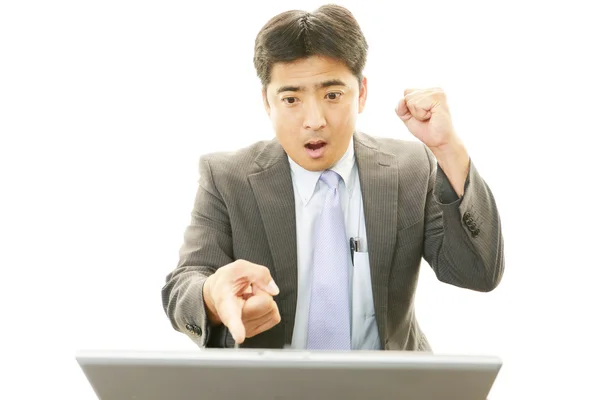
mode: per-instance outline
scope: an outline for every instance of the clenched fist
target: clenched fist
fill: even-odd
[[[247,337],[251,337],[270,329],[281,321],[278,308],[273,298],[279,291],[269,272],[268,268],[242,260],[238,260],[220,268],[206,280],[203,289],[203,294],[209,321],[213,324],[223,324],[227,326],[237,344],[242,343]]]
[[[412,134],[430,149],[448,178],[454,190],[459,197],[463,195],[470,166],[470,158],[463,143],[458,137],[453,126],[445,93],[442,89],[436,88],[429,89],[406,89],[403,96],[396,109],[397,114]]]
[[[444,91],[438,88],[430,89],[407,89],[404,93],[404,98],[401,99],[396,109],[396,113],[405,124],[410,132],[417,138],[431,149],[442,147],[452,142],[456,137]]]

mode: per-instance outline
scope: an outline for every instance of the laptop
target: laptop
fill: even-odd
[[[503,364],[499,358],[492,356],[438,355],[424,352],[384,351],[358,351],[342,352],[290,350],[243,349],[201,349],[194,351],[81,351],[76,354],[76,359],[99,399],[106,400],[136,399],[141,400],[167,399],[246,400],[289,399],[331,400],[336,399],[485,400]]]

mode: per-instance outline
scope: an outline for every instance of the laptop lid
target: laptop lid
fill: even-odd
[[[370,351],[332,352],[313,352],[290,350],[225,349],[203,349],[196,351],[79,351],[76,358],[89,382],[100,399],[205,399],[209,400],[234,399],[254,400],[277,399],[371,399],[452,400],[485,400],[502,365],[500,358],[489,356],[470,356],[438,355],[422,352]]]

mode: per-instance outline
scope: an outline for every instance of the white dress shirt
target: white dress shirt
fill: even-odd
[[[352,237],[360,238],[361,251],[354,254],[354,265],[352,265],[350,251],[348,254],[351,313],[351,327],[352,349],[362,349],[369,350],[380,349],[380,342],[375,317],[370,274],[370,268],[362,198],[357,166],[355,160],[353,140],[351,139],[348,149],[344,155],[332,169],[341,176],[339,191],[344,216],[348,243]],[[306,349],[313,263],[313,236],[314,226],[323,208],[326,194],[328,189],[325,183],[319,180],[321,173],[305,170],[288,157],[291,169],[295,200],[298,270],[298,294],[294,328],[291,347],[298,349]]]

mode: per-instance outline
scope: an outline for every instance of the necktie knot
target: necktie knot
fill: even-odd
[[[331,189],[337,189],[341,178],[339,174],[338,174],[334,171],[330,170],[326,170],[321,174],[320,179]]]

